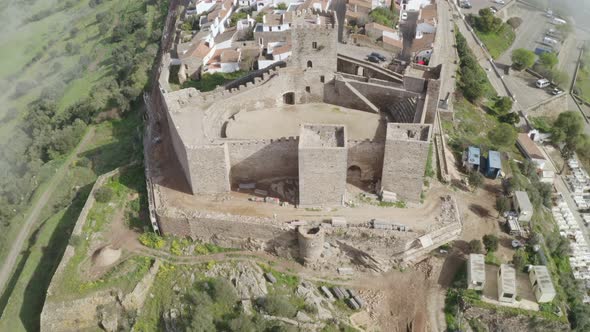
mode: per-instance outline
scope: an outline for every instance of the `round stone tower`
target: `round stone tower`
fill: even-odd
[[[317,262],[321,255],[323,251],[324,245],[324,229],[320,226],[299,226],[298,229],[298,241],[300,257],[305,265],[311,264]]]

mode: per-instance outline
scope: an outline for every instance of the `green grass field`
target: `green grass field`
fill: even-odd
[[[587,65],[585,66],[581,66],[577,76],[574,89],[583,100],[590,104],[590,69]],[[590,56],[586,54],[584,63],[590,64]]]
[[[475,30],[478,37],[484,43],[490,54],[495,60],[502,54],[511,46],[515,39],[515,33],[512,29],[508,24],[504,23],[499,31],[494,33],[483,33],[479,31]]]

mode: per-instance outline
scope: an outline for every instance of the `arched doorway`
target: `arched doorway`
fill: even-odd
[[[360,167],[355,165],[351,165],[347,170],[347,182],[356,186],[361,186],[362,184],[362,172]]]
[[[307,68],[312,68],[313,64],[312,66],[312,62],[313,61],[309,60],[307,62]]]
[[[356,75],[360,76],[364,76],[364,67],[361,66],[357,66],[356,69]]]
[[[293,105],[295,104],[295,97],[294,92],[288,92],[283,94],[283,100],[284,104]]]

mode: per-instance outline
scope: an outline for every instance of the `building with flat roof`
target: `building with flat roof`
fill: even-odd
[[[467,171],[478,171],[480,168],[480,161],[481,153],[480,148],[473,146],[469,146],[463,155],[463,165]]]
[[[526,158],[533,162],[537,165],[539,169],[544,169],[545,163],[546,163],[546,159],[543,154],[539,148],[531,138],[525,133],[519,133],[517,140],[517,146],[521,152],[525,155]]]
[[[511,303],[515,302],[516,294],[516,273],[515,269],[511,266],[506,264],[501,264],[498,273],[498,301],[502,302]]]
[[[498,151],[490,150],[488,154],[486,169],[485,175],[490,178],[494,179],[498,177],[501,172],[502,166],[500,153]]]
[[[542,303],[551,302],[556,295],[556,291],[553,284],[550,274],[546,266],[539,265],[535,265],[530,268],[529,274],[529,279],[531,283],[537,302]]]
[[[484,255],[480,254],[470,254],[467,263],[467,271],[468,289],[483,290],[485,286],[485,276],[486,278],[485,269],[485,260]]]
[[[518,219],[522,222],[526,222],[530,221],[532,217],[534,212],[532,204],[529,199],[528,194],[524,191],[515,191],[513,198],[514,209],[518,214]]]

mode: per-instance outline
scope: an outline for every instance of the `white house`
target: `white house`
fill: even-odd
[[[532,204],[529,198],[527,193],[523,191],[515,191],[513,198],[514,209],[518,214],[518,220],[524,222],[530,221],[532,217],[534,212]]]
[[[200,0],[202,1],[197,1],[194,9],[187,9],[186,14],[187,16],[198,15],[207,12],[212,9],[215,5],[217,1],[211,0]]]
[[[528,134],[524,133],[519,133],[517,140],[517,146],[521,152],[525,155],[525,157],[535,163],[539,169],[544,169],[545,163],[546,163],[546,159],[543,154],[535,143]]]
[[[484,255],[480,254],[470,254],[467,262],[468,266],[467,271],[468,289],[483,290],[485,286],[485,260]]]
[[[552,282],[550,274],[546,266],[539,265],[535,265],[530,268],[529,274],[529,279],[531,283],[537,302],[542,303],[551,302],[556,295],[556,291]]]
[[[501,264],[498,273],[498,301],[502,302],[511,303],[515,302],[516,294],[516,274],[515,270],[512,266],[505,264]]]
[[[255,19],[251,18],[251,17],[248,13],[247,18],[243,19],[237,21],[236,27],[238,31],[240,31],[253,28],[256,24],[256,23]]]
[[[287,59],[292,54],[291,48],[291,44],[282,43],[281,41],[276,43],[268,43],[267,53],[266,58],[260,58],[258,61],[258,69],[262,69],[267,67],[279,61],[283,61]]]
[[[204,72],[209,73],[218,73],[216,72],[229,73],[234,72],[239,70],[239,64],[241,60],[241,54],[240,50],[226,49],[222,49],[220,50],[216,50],[212,57],[209,60],[205,68]]]

